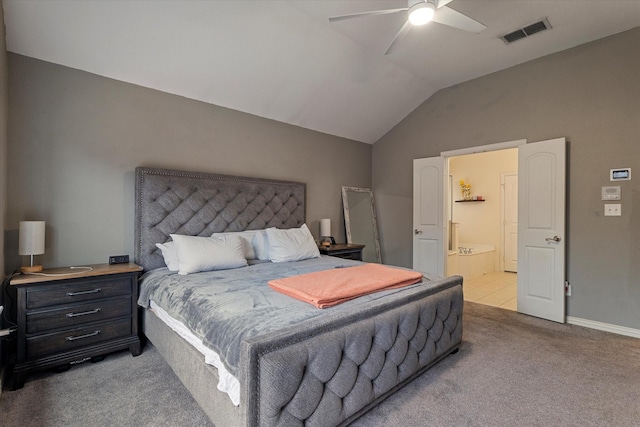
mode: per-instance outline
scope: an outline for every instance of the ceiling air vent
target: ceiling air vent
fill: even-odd
[[[502,39],[506,44],[512,43],[520,39],[525,38],[542,31],[552,28],[547,18],[544,19],[503,35],[498,38]]]

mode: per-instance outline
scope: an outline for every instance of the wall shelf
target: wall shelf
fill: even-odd
[[[477,202],[485,202],[486,200],[484,199],[482,200],[457,200],[454,202],[459,203]]]

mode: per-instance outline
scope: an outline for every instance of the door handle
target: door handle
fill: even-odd
[[[415,229],[414,232],[415,235],[419,235],[423,233],[421,230],[417,229]]]
[[[555,237],[549,238],[545,238],[545,241],[549,242],[553,242],[558,243],[562,240],[561,239],[558,235],[553,236]]]

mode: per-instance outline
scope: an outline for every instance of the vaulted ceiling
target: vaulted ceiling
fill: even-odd
[[[322,132],[367,143],[374,143],[435,92],[446,87],[639,26],[640,22],[640,0],[453,0],[447,6],[484,24],[488,27],[477,35],[433,22],[411,30],[391,54],[383,54],[406,19],[406,12],[329,23],[328,17],[371,10],[407,7],[407,0],[228,1],[208,0],[3,0],[8,50],[23,55]],[[546,17],[553,28],[507,45],[497,37]]]

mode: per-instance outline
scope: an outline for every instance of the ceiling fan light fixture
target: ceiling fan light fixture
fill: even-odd
[[[409,20],[413,26],[418,26],[423,25],[431,21],[435,13],[436,8],[435,5],[429,2],[421,2],[413,5],[409,10]]]

